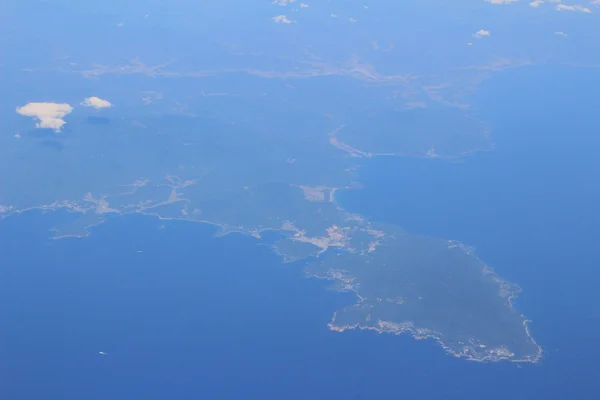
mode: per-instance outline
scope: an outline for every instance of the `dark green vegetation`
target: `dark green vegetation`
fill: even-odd
[[[523,317],[512,307],[511,300],[519,291],[518,287],[501,279],[497,275],[460,243],[405,233],[392,226],[380,226],[379,231],[385,233],[375,251],[363,253],[329,252],[321,259],[309,265],[308,272],[315,276],[336,280],[339,290],[356,292],[360,301],[339,311],[330,324],[331,328],[339,331],[356,328],[374,330],[381,333],[394,333],[411,332],[416,338],[435,338],[453,355],[476,360],[495,360],[506,359],[522,361],[535,361],[539,356],[539,348],[524,327]]]

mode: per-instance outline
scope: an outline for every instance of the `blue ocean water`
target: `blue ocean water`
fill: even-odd
[[[397,158],[375,158],[361,170],[361,181],[366,183],[364,190],[341,193],[338,199],[350,210],[365,213],[374,220],[393,222],[413,232],[460,240],[475,247],[478,255],[504,277],[519,284],[524,290],[516,303],[517,308],[533,321],[530,327],[534,336],[545,351],[543,364],[523,367],[513,378],[492,368],[488,372],[499,385],[492,398],[513,398],[576,399],[599,398],[600,388],[600,296],[597,286],[600,281],[600,207],[600,100],[597,95],[600,88],[600,70],[537,67],[503,72],[484,84],[473,102],[481,118],[490,123],[494,133],[495,151],[477,154],[455,163],[439,160],[413,160]],[[482,385],[474,380],[471,387],[475,391]]]
[[[412,231],[457,239],[476,246],[479,255],[507,279],[518,283],[525,289],[516,306],[533,320],[532,333],[545,350],[545,360],[539,365],[479,364],[448,357],[434,342],[362,332],[333,333],[325,327],[335,310],[353,301],[353,296],[326,291],[326,282],[304,279],[300,265],[283,265],[268,248],[257,246],[254,239],[234,234],[216,239],[213,227],[191,223],[167,223],[139,216],[115,219],[94,229],[91,238],[49,241],[47,228],[67,217],[62,214],[29,214],[1,221],[0,232],[0,400],[151,399],[387,399],[406,398],[437,399],[594,399],[600,391],[600,349],[595,342],[600,335],[600,304],[597,244],[600,222],[597,155],[600,148],[597,88],[588,82],[600,82],[598,72],[532,69],[508,72],[485,84],[476,102],[482,117],[493,125],[497,150],[469,157],[463,163],[385,158],[370,160],[361,173],[365,189],[340,194],[342,205],[378,220],[397,223]]]
[[[326,325],[335,310],[353,301],[352,297],[325,290],[325,282],[305,279],[299,266],[282,265],[267,247],[256,246],[254,239],[237,235],[216,238],[212,227],[191,223],[163,224],[151,218],[135,217],[116,219],[97,228],[89,239],[50,241],[46,229],[66,217],[59,214],[31,214],[3,221],[1,230],[0,309],[0,398],[13,400],[30,399],[183,399],[194,398],[221,399],[361,399],[424,395],[435,396],[440,386],[460,397],[470,392],[472,373],[493,378],[493,371],[518,372],[514,367],[505,365],[484,367],[449,358],[433,343],[417,342],[409,338],[354,332],[340,334],[329,331]],[[447,373],[461,367],[466,383]]]

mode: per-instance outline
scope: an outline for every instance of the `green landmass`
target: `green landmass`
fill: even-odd
[[[136,213],[156,218],[218,225],[220,235],[238,232],[254,237],[261,244],[266,233],[276,231],[280,238],[269,246],[287,263],[306,263],[307,275],[330,280],[335,290],[355,292],[357,302],[335,312],[329,327],[335,332],[356,328],[436,340],[452,355],[478,361],[538,361],[541,351],[529,334],[525,318],[514,309],[512,302],[519,288],[501,279],[466,247],[447,240],[413,235],[396,226],[375,224],[360,215],[349,213],[335,202],[335,190],[360,188],[356,172],[368,158],[383,154],[454,159],[491,146],[488,128],[461,108],[439,109],[401,108],[386,99],[398,88],[396,80],[375,79],[376,91],[359,76],[317,76],[318,84],[304,76],[276,76],[253,77],[273,90],[274,95],[245,95],[221,100],[206,96],[169,112],[149,105],[115,107],[99,118],[97,110],[75,109],[61,133],[45,129],[21,128],[32,121],[21,116],[18,123],[10,116],[11,126],[20,133],[12,137],[3,136],[0,151],[0,218],[9,218],[33,210],[65,210],[77,216],[52,231],[53,238],[82,237],[94,232],[92,227],[116,217]],[[169,87],[169,77],[153,77],[155,84]],[[186,76],[180,78],[192,88],[198,81]],[[74,87],[90,77],[84,75],[71,82]],[[247,79],[247,72],[238,72],[236,79]]]

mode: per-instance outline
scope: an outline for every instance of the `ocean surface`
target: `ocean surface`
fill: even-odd
[[[485,83],[473,101],[480,118],[491,124],[495,146],[494,151],[476,154],[458,162],[388,158],[373,158],[361,171],[362,190],[341,193],[336,198],[351,211],[364,213],[373,220],[393,222],[412,232],[459,240],[475,247],[477,254],[503,277],[520,285],[523,291],[514,305],[532,321],[530,328],[533,336],[544,349],[544,359],[540,365],[523,366],[516,374],[487,366],[480,377],[471,376],[472,399],[482,398],[475,394],[482,386],[481,379],[490,379],[498,384],[487,398],[596,399],[600,391],[600,292],[597,287],[600,282],[600,110],[600,70],[532,67],[500,73]],[[463,367],[448,374],[467,387]]]
[[[524,291],[515,306],[532,320],[531,331],[546,353],[543,361],[537,365],[480,364],[448,357],[434,342],[365,332],[332,333],[326,326],[334,311],[353,301],[352,296],[326,290],[327,282],[304,278],[301,265],[284,265],[266,246],[257,246],[255,239],[234,234],[217,239],[214,227],[195,223],[169,222],[138,216],[119,218],[93,229],[90,238],[49,241],[48,228],[68,217],[61,213],[31,213],[0,222],[0,400],[255,399],[595,399],[600,391],[600,291],[596,290],[600,279],[598,244],[600,236],[600,133],[599,71],[533,68],[504,72],[484,84],[474,101],[481,118],[492,124],[496,149],[458,162],[388,158],[370,159],[360,173],[365,189],[340,193],[337,199],[352,212],[360,212],[375,220],[396,223],[410,231],[459,240],[475,247],[479,256],[503,277],[521,285]]]

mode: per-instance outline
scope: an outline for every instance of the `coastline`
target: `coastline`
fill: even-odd
[[[408,333],[416,340],[432,339],[436,342],[449,354],[458,358],[464,358],[471,361],[482,362],[508,361],[516,363],[537,363],[541,361],[543,356],[543,350],[531,334],[529,325],[532,321],[528,319],[527,320],[523,314],[519,314],[524,318],[523,325],[527,336],[537,348],[537,354],[531,358],[523,359],[514,359],[510,356],[504,355],[491,355],[484,357],[477,357],[457,351],[447,344],[442,339],[441,334],[422,329],[415,328],[412,321],[405,321],[401,323],[403,329],[395,330],[362,325],[358,322],[355,324],[339,326],[335,324],[335,320],[337,313],[336,311],[328,326],[332,331],[341,332],[348,330],[356,329],[373,331],[380,334],[387,333],[398,335]],[[510,308],[517,311],[514,302],[522,291],[521,287],[500,277],[495,271],[476,256],[472,248],[454,240],[448,240],[453,243],[466,253],[474,257],[484,265],[482,273],[487,275],[491,275],[496,282],[500,285],[500,290],[508,290],[507,299],[507,303]],[[336,196],[336,192],[343,190],[356,190],[356,187],[332,188],[329,200],[333,203],[340,209],[349,213]],[[346,288],[338,291],[351,291],[357,296],[358,300],[355,304],[361,304],[364,299],[355,288],[347,289]],[[321,279],[326,279],[332,281],[336,281],[336,277],[309,275],[309,276]]]
[[[47,205],[20,210],[13,208],[8,209],[8,213],[0,214],[0,220],[9,216],[21,214],[29,211],[38,210],[43,212],[64,210],[70,213],[90,214],[98,217],[96,221],[85,226],[82,234],[74,234],[58,235],[53,238],[58,239],[70,237],[83,238],[90,234],[89,229],[107,221],[103,214],[115,214],[119,216],[139,214],[156,218],[160,220],[168,220],[194,222],[216,226],[218,230],[214,235],[219,237],[232,233],[238,233],[261,240],[261,232],[268,231],[286,232],[285,225],[278,228],[270,227],[259,229],[246,229],[240,226],[230,226],[203,219],[196,219],[194,213],[189,214],[185,212],[178,216],[164,216],[153,210],[159,206],[181,202],[185,205],[183,210],[187,210],[187,200],[179,197],[174,187],[168,200],[156,202],[149,205],[141,205],[137,208],[126,207],[122,210],[108,208],[107,196],[102,197],[98,200],[89,195],[84,198],[84,204],[69,201],[57,202]],[[530,320],[524,319],[523,325],[528,338],[537,346],[538,352],[536,356],[525,359],[514,359],[503,349],[492,349],[489,354],[477,356],[465,350],[461,351],[442,340],[442,334],[423,328],[415,327],[413,321],[391,322],[378,320],[379,326],[363,325],[359,322],[351,325],[336,325],[336,311],[328,325],[332,331],[341,332],[352,329],[370,330],[379,333],[390,333],[398,335],[408,332],[415,340],[433,339],[449,354],[456,357],[478,362],[493,361],[527,362],[536,363],[542,358],[542,350],[531,335],[529,327]],[[507,298],[508,307],[514,309],[513,302],[521,291],[520,287],[501,278],[489,267],[482,262],[484,266],[482,270],[482,274],[491,275],[499,285],[501,290],[509,291],[506,295],[500,295]],[[350,216],[360,216],[360,214],[352,214],[345,209],[340,201],[339,190],[356,190],[363,187],[358,184],[352,184],[347,186],[330,189],[327,202],[331,203],[340,211]],[[358,299],[357,304],[361,304],[365,300],[356,288],[350,284],[346,284],[338,291],[352,291]],[[453,246],[459,247],[462,251],[478,259],[473,253],[471,248],[456,241],[448,241]],[[315,274],[309,276],[321,279],[344,282],[339,276],[319,276]],[[288,261],[294,262],[307,257],[317,257],[332,246],[328,246],[317,253]],[[280,256],[287,263],[285,255],[271,245],[271,250]]]
[[[537,352],[534,356],[526,358],[513,358],[514,354],[510,352],[507,348],[501,348],[489,349],[488,354],[486,355],[477,356],[473,350],[482,347],[477,342],[471,343],[471,346],[460,345],[459,348],[462,346],[462,351],[445,342],[442,338],[443,334],[433,331],[429,329],[416,327],[413,321],[391,322],[378,319],[377,322],[378,326],[367,325],[363,325],[360,321],[352,324],[340,325],[336,324],[336,318],[339,311],[336,311],[328,324],[328,328],[333,331],[340,333],[349,330],[354,330],[356,329],[375,332],[379,334],[391,334],[396,335],[409,334],[414,340],[423,340],[432,339],[448,354],[454,357],[477,362],[493,362],[506,361],[514,363],[539,363],[543,357],[543,350],[530,333],[529,326],[532,321],[524,318],[523,324],[527,337],[537,348]],[[350,284],[348,284],[334,290],[341,293],[348,292],[352,292],[356,297],[358,301],[349,307],[363,304],[366,299],[360,295],[359,291]],[[311,273],[307,273],[307,277],[336,282],[340,281],[341,277],[332,275],[324,276]],[[519,286],[512,284],[516,288],[509,296],[510,299],[515,299],[521,290]],[[509,307],[516,310],[509,299]]]

